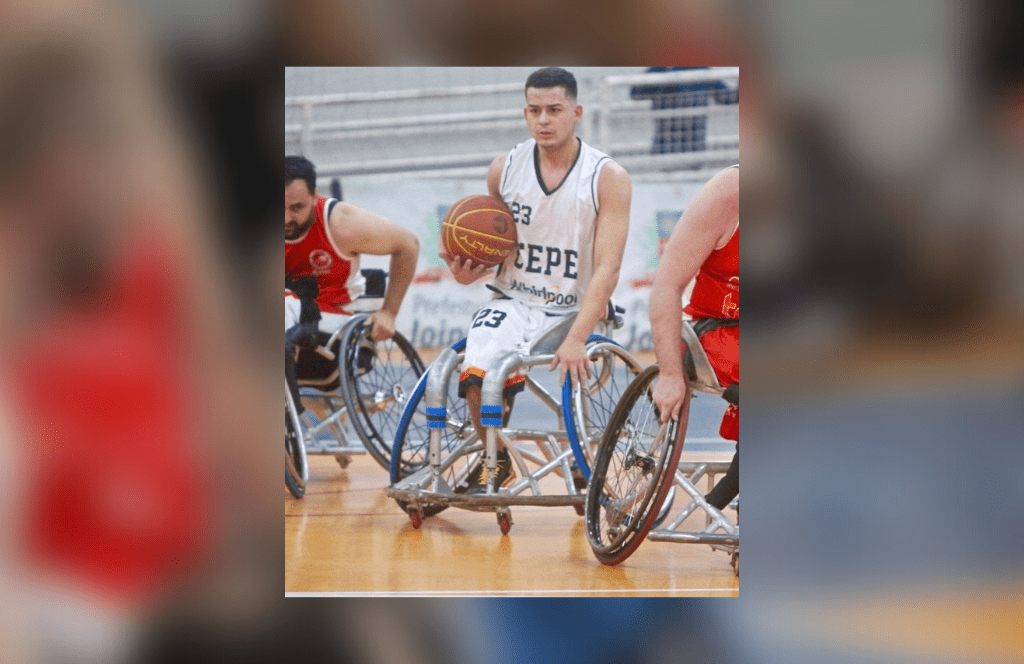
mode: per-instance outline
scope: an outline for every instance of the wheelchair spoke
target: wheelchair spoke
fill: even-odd
[[[634,379],[640,372],[640,367],[634,358],[622,348],[607,340],[596,340],[590,348],[592,376],[585,389],[575,389],[569,401],[569,413],[565,414],[567,420],[571,418],[574,424],[568,434],[583,476],[588,477],[598,447],[617,405]]]
[[[391,448],[400,423],[403,410],[424,368],[417,353],[398,332],[392,339],[375,342],[369,342],[369,331],[359,322],[345,335],[343,364],[348,380],[344,382],[343,393],[353,427],[372,456],[386,468],[390,467]]]

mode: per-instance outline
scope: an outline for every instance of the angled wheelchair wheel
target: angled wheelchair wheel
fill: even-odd
[[[296,498],[301,499],[304,495],[306,482],[303,478],[305,474],[306,460],[299,440],[296,426],[290,413],[286,407],[286,486],[291,494]]]
[[[424,374],[424,365],[417,352],[408,341],[397,331],[390,340],[374,342],[370,337],[370,328],[364,325],[366,316],[359,316],[349,322],[341,341],[341,394],[353,428],[372,457],[385,469],[389,469],[392,444],[399,425],[399,421],[420,376]]]
[[[597,335],[590,335],[587,345],[592,375],[586,389],[572,389],[568,375],[563,386],[562,399],[563,414],[568,438],[583,479],[589,480],[596,452],[612,414],[630,384],[642,369],[638,361],[627,351],[611,339]]]
[[[412,392],[400,419],[391,451],[390,480],[393,484],[426,466],[429,461],[429,430],[425,394],[428,372],[424,372]],[[445,480],[454,487],[468,474],[469,464],[479,458],[483,445],[475,441],[476,434],[465,400],[457,396],[457,381],[450,382],[445,427],[441,429],[441,456],[443,460],[460,450],[465,459],[457,459],[444,473]],[[429,504],[421,507],[422,517],[432,516],[446,509],[447,505]],[[451,347],[458,353],[464,351],[466,342],[465,338]],[[407,501],[395,499],[399,506],[409,514],[411,508]]]
[[[586,525],[588,540],[597,559],[606,565],[616,565],[627,559],[637,548],[657,521],[664,518],[662,507],[673,485],[674,472],[678,465],[688,418],[691,390],[688,385],[678,422],[671,421],[662,427],[652,399],[653,386],[658,377],[658,366],[653,366],[644,370],[629,387],[613,413],[598,451],[589,485],[586,509]]]

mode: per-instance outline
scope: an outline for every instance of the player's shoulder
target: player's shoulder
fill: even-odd
[[[498,154],[492,161],[489,168],[493,171],[496,170],[500,172],[509,158],[511,151]]]
[[[599,166],[602,177],[609,177],[619,179],[626,178],[628,181],[629,177],[628,171],[620,164],[609,157],[601,162]]]
[[[331,210],[327,223],[335,238],[344,238],[346,241],[372,230],[376,232],[383,232],[382,228],[374,227],[372,216],[369,211],[343,201],[336,201]]]
[[[712,181],[722,181],[731,183],[738,182],[739,174],[739,165],[735,165],[724,169],[715,174],[712,178]]]
[[[330,210],[330,214],[328,222],[333,224],[338,223],[343,223],[346,219],[351,218],[358,208],[350,203],[334,199],[330,199],[326,205]]]
[[[599,186],[603,189],[609,187],[630,186],[630,178],[628,173],[625,168],[610,158],[607,158],[600,161],[597,165],[599,181]]]
[[[738,197],[739,183],[739,167],[729,167],[718,172],[708,181],[707,186],[709,193],[716,197],[726,198],[731,197]]]
[[[581,140],[581,159],[592,168],[603,178],[606,172],[613,173],[608,177],[615,178],[620,178],[624,177],[628,179],[628,174],[625,169],[607,154]]]
[[[505,160],[509,162],[514,160],[523,161],[527,160],[532,161],[536,146],[536,142],[532,137],[512,147],[504,156]]]

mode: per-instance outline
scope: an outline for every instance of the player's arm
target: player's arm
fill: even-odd
[[[676,225],[666,246],[654,277],[649,306],[653,342],[661,376],[654,392],[654,400],[661,413],[661,420],[665,422],[670,415],[677,419],[684,392],[681,341],[682,297],[683,292],[710,254],[728,241],[739,220],[739,196],[738,169],[730,168],[714,176],[696,195]]]
[[[598,189],[599,212],[596,221],[593,254],[594,273],[581,304],[579,313],[565,340],[558,350],[551,366],[560,366],[560,380],[564,379],[564,375],[567,370],[576,381],[589,376],[590,370],[586,357],[585,342],[600,319],[605,315],[608,303],[617,284],[628,232],[631,197],[631,182],[625,169],[612,161],[602,168],[599,176]]]
[[[419,250],[419,240],[413,233],[382,216],[340,201],[332,211],[330,221],[331,232],[337,246],[351,254],[390,255],[389,276],[382,309],[370,315],[369,320],[373,327],[372,337],[377,340],[391,337],[395,330],[395,318],[415,273]]]
[[[475,264],[470,260],[448,254],[443,248],[439,255],[448,265],[456,281],[461,284],[470,284],[480,279],[489,269],[482,264]],[[489,168],[487,179],[488,191],[491,196],[501,198],[499,191],[501,173],[507,153],[495,157]],[[515,260],[515,254],[513,250],[506,262]]]

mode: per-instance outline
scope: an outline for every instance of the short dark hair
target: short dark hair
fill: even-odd
[[[575,101],[577,97],[577,83],[573,74],[564,69],[556,67],[546,67],[533,72],[527,79],[524,91],[530,88],[540,88],[563,87],[567,97]]]
[[[305,181],[311,194],[315,192],[316,186],[316,173],[315,166],[307,159],[301,156],[285,156],[285,185],[287,187],[292,182],[299,179]]]

